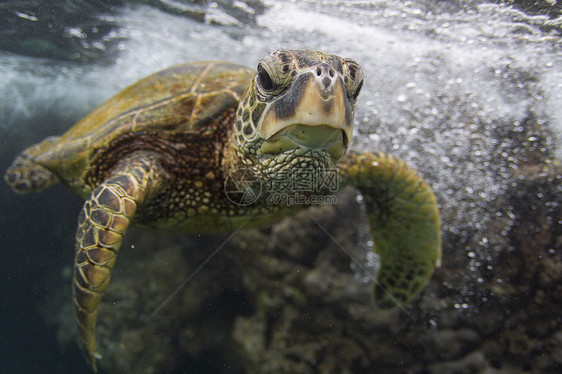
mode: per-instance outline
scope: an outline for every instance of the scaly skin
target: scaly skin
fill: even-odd
[[[160,179],[153,170],[158,170],[158,165],[151,156],[140,151],[119,165],[105,182],[95,189],[85,203],[79,215],[76,237],[76,247],[73,283],[73,297],[80,342],[95,373],[97,369],[97,361],[101,356],[96,349],[95,328],[99,305],[110,280],[110,276],[124,236],[139,206],[143,204],[147,196],[157,185]]]
[[[423,289],[433,273],[435,267],[440,265],[441,253],[441,242],[439,212],[434,194],[425,181],[402,161],[384,154],[348,152],[339,165],[343,185],[352,185],[362,193],[367,210],[375,252],[380,255],[381,266],[375,289],[375,303],[384,310],[408,303]]]
[[[34,163],[34,157],[44,148],[58,142],[59,137],[50,137],[45,139],[41,142],[31,146],[26,149],[18,155],[7,170],[5,174],[4,180],[16,193],[23,194],[31,192],[44,190],[52,185],[59,183],[59,179],[51,172],[45,168]]]

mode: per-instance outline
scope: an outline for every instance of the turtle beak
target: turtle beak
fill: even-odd
[[[333,127],[323,125],[311,126],[299,124],[295,124],[284,128],[262,143],[260,151],[264,154],[275,155],[287,151],[300,148],[300,152],[304,153],[309,150],[323,150],[328,152],[331,158],[337,162],[342,157],[346,150],[348,141],[343,131]]]
[[[325,63],[321,63],[301,73],[287,91],[268,105],[258,127],[261,136],[265,141],[262,149],[264,153],[277,153],[285,150],[290,145],[280,137],[285,136],[292,144],[290,148],[297,147],[315,149],[324,149],[331,153],[332,157],[339,160],[349,145],[353,129],[353,107],[347,95],[341,74]]]

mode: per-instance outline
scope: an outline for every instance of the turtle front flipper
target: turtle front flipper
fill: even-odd
[[[95,327],[100,301],[109,283],[110,275],[125,233],[137,210],[142,204],[159,179],[152,170],[158,170],[148,157],[138,155],[124,162],[112,173],[110,178],[94,189],[89,198],[85,203],[79,216],[76,238],[76,249],[73,282],[73,297],[80,343],[94,371],[97,372],[97,359],[101,358],[96,349]]]
[[[367,210],[376,253],[380,256],[381,265],[375,288],[375,304],[381,308],[389,309],[410,301],[423,289],[433,273],[435,267],[440,265],[441,253],[441,239],[439,213],[435,197],[431,189],[422,178],[402,161],[384,154],[359,153],[351,152],[342,161],[341,172],[343,183],[355,186],[362,194]]]

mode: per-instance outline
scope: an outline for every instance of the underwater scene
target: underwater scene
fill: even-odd
[[[342,0],[31,0],[0,2],[0,169],[3,175],[20,152],[47,137],[61,135],[95,108],[137,80],[174,65],[199,61],[230,61],[257,71],[258,62],[270,51],[280,49],[320,51],[352,59],[361,66],[365,80],[355,104],[354,131],[348,149],[359,152],[381,152],[402,159],[432,188],[440,215],[441,257],[424,288],[413,300],[382,308],[374,304],[373,288],[383,267],[373,224],[404,212],[371,209],[377,194],[350,186],[261,228],[235,229],[220,233],[165,234],[132,225],[124,239],[100,308],[96,325],[97,351],[93,357],[99,373],[232,373],[236,374],[289,373],[562,373],[562,6],[560,1],[411,0],[346,1]],[[62,183],[38,193],[16,194],[3,179],[0,184],[0,373],[89,373],[94,372],[80,346],[72,294],[77,224],[84,201]],[[352,162],[346,171],[350,173],[358,167]]]

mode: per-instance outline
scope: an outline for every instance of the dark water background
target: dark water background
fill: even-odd
[[[355,58],[364,65],[368,80],[359,103],[357,135],[353,141],[356,148],[389,151],[415,165],[434,187],[443,210],[444,260],[460,255],[467,262],[461,279],[445,279],[442,284],[457,291],[449,307],[461,313],[476,313],[483,297],[478,286],[493,278],[493,239],[486,236],[487,227],[498,223],[498,217],[509,217],[498,230],[510,231],[524,209],[507,205],[499,207],[489,205],[514,188],[518,173],[555,164],[560,158],[560,134],[562,127],[561,6],[534,1],[532,5],[448,1],[382,2],[292,1],[194,2],[102,0],[98,1],[60,1],[7,1],[0,3],[0,170],[5,170],[17,152],[49,135],[61,133],[94,107],[134,80],[174,63],[206,59],[224,59],[252,66],[266,51],[278,47],[318,49]],[[51,289],[67,279],[72,264],[76,216],[83,203],[60,185],[43,193],[26,196],[16,195],[0,182],[0,373],[76,373],[88,370],[76,345],[61,346],[57,335],[66,333],[53,323],[59,305],[72,302]],[[554,234],[560,236],[559,194],[545,193],[535,204],[548,205]],[[546,252],[559,257],[560,239],[544,248]]]

